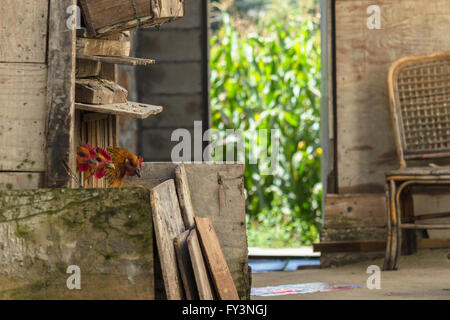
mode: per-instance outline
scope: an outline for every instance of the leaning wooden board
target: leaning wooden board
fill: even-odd
[[[200,300],[214,300],[214,290],[213,285],[209,277],[207,269],[204,260],[203,254],[200,245],[196,230],[194,228],[187,239],[187,244],[192,265],[195,279],[197,287]]]
[[[210,218],[205,218],[195,217],[195,221],[200,240],[204,253],[219,299],[224,300],[240,300],[225,258]]]
[[[174,180],[170,179],[152,189],[150,195],[150,199],[156,239],[158,251],[166,293],[167,299],[172,300],[180,300],[184,298],[184,294],[182,285],[178,270],[176,255],[173,242],[175,238],[182,234],[185,230],[184,224],[182,220],[176,192]]]
[[[183,284],[185,294],[187,300],[198,300],[199,297],[195,280],[194,272],[193,267],[189,253],[187,241],[191,231],[187,230],[178,236],[174,240],[174,246],[181,277]]]
[[[180,164],[175,169],[175,178],[177,190],[180,206],[182,211],[182,215],[186,228],[193,228],[195,225],[194,216],[195,216],[193,207],[191,197],[187,176],[184,164]]]

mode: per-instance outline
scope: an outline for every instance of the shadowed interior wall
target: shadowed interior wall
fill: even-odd
[[[160,115],[138,122],[137,148],[139,153],[143,155],[145,161],[170,161],[172,148],[177,142],[171,142],[171,134],[175,129],[182,128],[188,129],[193,137],[194,121],[203,121],[203,131],[209,128],[209,107],[208,38],[208,2],[204,0],[189,0],[186,5],[186,16],[180,20],[165,24],[158,28],[153,28],[138,30],[134,36],[136,56],[156,59],[157,63],[149,68],[137,68],[135,75],[138,101],[151,104],[164,106],[164,110]]]

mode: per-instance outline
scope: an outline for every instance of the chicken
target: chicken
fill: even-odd
[[[76,163],[77,161],[77,171],[82,172],[86,172],[93,168],[93,167],[97,165],[96,154],[96,152],[94,148],[88,144],[83,144],[77,148]]]
[[[128,151],[117,147],[108,147],[107,149],[108,153],[112,156],[112,161],[114,165],[114,169],[111,168],[107,169],[106,178],[110,187],[119,187],[123,186],[125,176],[136,176],[141,177],[143,159],[140,155],[139,157]]]
[[[95,165],[91,166],[91,168],[84,173],[84,181],[88,180],[93,174],[95,178],[100,179],[104,177],[108,169],[114,170],[115,166],[112,162],[112,158],[106,150],[99,147],[95,148],[96,155],[95,159],[96,163]]]

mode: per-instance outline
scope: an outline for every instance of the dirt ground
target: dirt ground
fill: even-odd
[[[252,300],[267,299],[312,300],[343,299],[348,300],[361,299],[365,300],[372,299],[450,299],[450,261],[447,257],[449,250],[422,250],[412,256],[401,256],[398,271],[381,271],[381,289],[375,289],[361,288],[342,291],[309,293],[271,297],[260,297],[252,296]],[[368,266],[377,264],[382,270],[383,259],[378,259],[373,261],[360,263],[336,268],[262,273],[254,273],[252,287],[259,287],[316,282],[327,282],[335,284],[345,284],[365,286],[368,278],[371,274],[366,273]]]

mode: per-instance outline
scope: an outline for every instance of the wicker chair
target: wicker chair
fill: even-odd
[[[397,270],[399,253],[411,254],[417,251],[416,236],[416,229],[450,229],[450,225],[421,223],[424,219],[448,217],[448,213],[440,213],[415,217],[413,211],[411,189],[412,185],[437,185],[450,184],[450,167],[440,167],[429,163],[421,167],[407,167],[407,161],[418,160],[426,162],[436,158],[450,158],[450,54],[438,54],[422,57],[403,58],[393,64],[388,75],[388,85],[390,105],[396,147],[400,163],[400,169],[386,173],[387,222],[388,234],[386,253],[384,264],[384,270]]]

